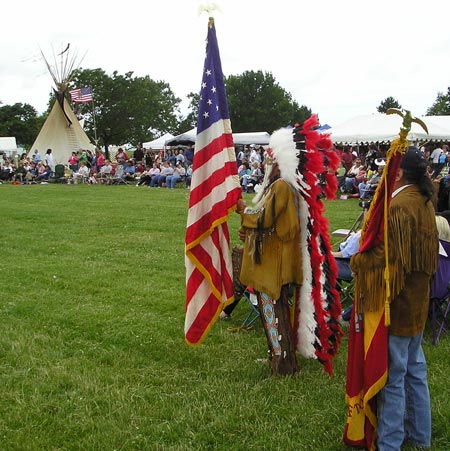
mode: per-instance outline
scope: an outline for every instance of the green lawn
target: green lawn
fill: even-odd
[[[238,450],[298,450],[343,451],[347,449],[341,442],[346,413],[345,402],[346,338],[334,362],[335,374],[329,379],[318,362],[301,360],[301,373],[296,378],[274,378],[269,375],[265,335],[259,324],[249,331],[236,331],[248,311],[244,302],[240,303],[231,320],[217,322],[202,346],[191,348],[184,343],[184,241],[188,196],[187,189],[171,190],[129,186],[49,185],[16,186],[0,185],[1,236],[0,277],[1,288],[0,303],[0,451],[39,451]],[[424,347],[428,360],[433,416],[433,451],[450,450],[450,336],[446,335],[436,347],[431,346],[428,332]],[[326,202],[332,229],[350,227],[361,211],[355,200]],[[238,215],[233,215],[229,224],[233,243],[237,243]]]

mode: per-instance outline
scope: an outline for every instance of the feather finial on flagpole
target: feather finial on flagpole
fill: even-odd
[[[217,3],[212,3],[208,2],[207,4],[200,5],[198,9],[198,15],[200,16],[203,12],[207,12],[209,16],[212,16],[212,12],[214,11],[218,11],[221,12],[220,8]]]

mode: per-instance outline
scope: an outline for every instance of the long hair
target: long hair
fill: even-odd
[[[430,201],[434,196],[435,192],[434,188],[433,183],[427,172],[427,163],[424,157],[422,159],[414,161],[414,166],[407,165],[407,167],[401,166],[406,181],[419,187],[419,189],[422,195],[426,198],[426,202]],[[413,152],[417,153],[419,151],[415,146],[411,146],[407,148],[407,152]]]

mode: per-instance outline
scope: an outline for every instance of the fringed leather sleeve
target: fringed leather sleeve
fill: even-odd
[[[436,243],[436,232],[434,228],[419,228],[411,217],[403,208],[396,206],[391,206],[389,213],[389,241],[388,246],[389,252],[390,300],[394,299],[404,288],[406,275],[412,272],[420,272],[430,275],[436,272],[438,249],[432,244]],[[351,260],[351,267],[355,275],[355,290],[357,294],[355,303],[357,312],[368,311],[377,311],[382,307],[386,298],[386,289],[384,277],[385,262],[384,257],[384,243],[368,251],[354,255]]]

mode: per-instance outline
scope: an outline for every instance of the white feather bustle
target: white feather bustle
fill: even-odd
[[[277,162],[280,173],[280,175],[286,182],[297,190],[303,191],[297,170],[299,162],[298,155],[299,151],[296,147],[293,137],[292,129],[282,128],[273,133],[269,141],[269,148],[271,149],[273,162]],[[273,168],[273,165],[266,163],[265,169],[265,173],[261,191],[253,198],[252,202],[256,205],[260,202],[265,190],[268,186]]]
[[[304,358],[316,358],[315,351],[315,344],[317,341],[317,337],[315,334],[317,323],[314,314],[315,310],[312,298],[312,270],[308,246],[310,235],[307,226],[309,214],[309,207],[305,200],[301,199],[300,205],[301,237],[302,268],[304,277],[302,286],[300,287],[299,302],[299,315],[297,335],[297,350]]]
[[[272,151],[274,161],[277,163],[280,171],[280,176],[290,185],[299,190],[301,189],[298,176],[297,170],[299,162],[298,156],[299,152],[293,139],[292,129],[283,128],[274,132],[270,138],[269,145]]]

